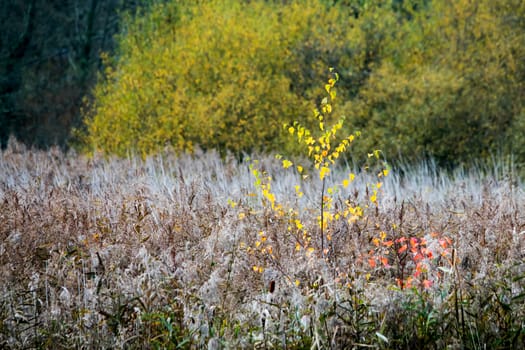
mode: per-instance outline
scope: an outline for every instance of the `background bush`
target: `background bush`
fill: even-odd
[[[404,19],[399,20],[389,36],[383,41],[380,64],[376,66],[366,84],[360,91],[357,98],[349,102],[348,114],[356,126],[366,130],[364,148],[376,146],[389,152],[390,157],[412,160],[431,155],[442,165],[455,165],[474,160],[487,159],[494,154],[519,152],[524,142],[517,139],[522,135],[524,62],[524,5],[516,1],[493,2],[489,1],[433,1],[415,11],[410,11]],[[509,135],[514,135],[514,139],[509,143]]]
[[[168,144],[179,150],[191,150],[196,144],[205,149],[214,148],[236,152],[280,149],[287,146],[280,134],[282,123],[308,114],[307,102],[320,93],[318,88],[326,78],[329,66],[335,64],[349,66],[360,57],[346,54],[349,49],[346,38],[351,36],[352,28],[346,25],[348,19],[338,7],[328,7],[317,1],[291,2],[285,5],[270,2],[208,1],[195,4],[175,2],[154,6],[151,12],[127,21],[127,31],[121,36],[118,53],[106,71],[106,79],[96,87],[91,117],[88,121],[88,143],[107,151],[122,155],[131,149],[145,154],[157,151]]]
[[[71,138],[70,129],[83,123],[79,112],[83,98],[93,87],[96,81],[97,72],[101,66],[100,52],[113,50],[115,42],[112,37],[120,30],[119,20],[121,11],[131,11],[160,0],[136,0],[132,1],[112,0],[11,0],[0,2],[0,147],[6,148],[9,136],[14,136],[19,140],[29,145],[44,148],[54,144],[65,148]]]
[[[105,73],[93,93],[93,101],[87,113],[85,145],[122,156],[131,150],[146,154],[153,153],[169,145],[178,150],[191,150],[195,146],[240,152],[281,150],[294,151],[281,135],[282,123],[297,120],[309,127],[310,111],[322,94],[320,84],[325,81],[328,67],[335,67],[342,77],[338,86],[338,114],[347,115],[348,132],[362,130],[362,139],[353,150],[358,155],[380,147],[391,160],[415,161],[429,156],[448,166],[488,159],[495,154],[516,154],[519,162],[523,160],[523,123],[525,5],[516,0],[492,1],[344,1],[299,0],[295,1],[208,1],[194,2],[174,1],[154,6],[149,11],[138,16],[125,18],[125,29],[118,39],[119,45],[116,54],[108,59]]]

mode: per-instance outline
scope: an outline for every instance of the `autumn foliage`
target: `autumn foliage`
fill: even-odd
[[[424,157],[433,157],[442,165],[455,165],[487,159],[496,154],[516,154],[516,160],[523,161],[524,100],[525,54],[525,4],[515,0],[496,1],[330,1],[312,0],[278,1],[170,1],[152,6],[149,11],[124,18],[125,29],[118,38],[119,46],[115,54],[106,59],[106,71],[93,93],[93,99],[86,111],[86,131],[83,144],[90,150],[96,149],[119,155],[137,152],[143,155],[154,153],[168,145],[179,151],[192,150],[197,147],[237,153],[257,151],[297,151],[297,143],[290,144],[281,125],[295,120],[310,129],[305,112],[320,106],[321,82],[326,81],[329,67],[334,67],[339,74],[338,95],[340,116],[346,116],[346,134],[361,131],[361,140],[355,145],[353,154],[361,155],[373,148],[382,149],[389,160],[416,161]]]
[[[344,26],[346,20],[343,13],[334,8],[329,8],[316,1],[280,5],[269,2],[210,1],[203,3],[182,5],[174,1],[167,4],[155,6],[151,12],[130,21],[126,34],[121,37],[119,54],[107,68],[104,79],[94,92],[95,98],[88,123],[88,143],[105,151],[122,155],[131,150],[146,154],[157,151],[167,144],[178,150],[191,150],[197,145],[205,149],[215,148],[239,153],[255,150],[275,150],[287,146],[280,134],[282,122],[301,115],[326,75],[329,57],[335,52],[343,60],[343,41],[337,39],[350,34],[351,29]]]

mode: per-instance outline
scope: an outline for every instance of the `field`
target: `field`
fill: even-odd
[[[130,348],[246,348],[509,349],[525,349],[525,200],[523,183],[513,175],[512,166],[495,165],[490,169],[442,174],[429,164],[389,172],[372,201],[372,174],[355,170],[356,178],[349,186],[330,193],[332,212],[344,207],[361,208],[362,213],[333,216],[320,235],[319,212],[320,181],[314,177],[305,180],[270,157],[262,157],[258,166],[272,176],[271,192],[277,200],[271,203],[256,182],[248,163],[207,153],[177,157],[168,153],[161,157],[117,159],[90,158],[58,151],[31,151],[14,142],[0,154],[0,348]],[[349,170],[342,167],[331,172],[328,182],[335,181]]]

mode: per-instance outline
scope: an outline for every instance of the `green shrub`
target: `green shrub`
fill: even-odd
[[[431,155],[442,165],[456,165],[489,158],[496,153],[510,150],[509,135],[519,134],[518,126],[522,124],[519,114],[523,109],[523,79],[525,75],[523,41],[525,37],[524,22],[525,8],[522,2],[512,1],[496,2],[484,0],[480,1],[432,1],[412,12],[405,6],[404,10],[410,12],[410,19],[400,19],[383,46],[381,63],[376,66],[366,84],[359,92],[359,96],[348,103],[347,113],[356,126],[363,129],[364,141],[361,145],[366,149],[373,145],[387,151],[390,157],[412,161]],[[512,151],[523,148],[514,144]]]

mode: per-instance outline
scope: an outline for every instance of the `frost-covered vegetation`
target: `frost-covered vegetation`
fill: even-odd
[[[399,159],[417,162],[428,155],[441,165],[454,166],[489,160],[494,154],[513,155],[519,164],[525,163],[525,107],[524,103],[525,51],[525,2],[518,0],[456,0],[355,0],[333,1],[324,0],[254,1],[225,0],[189,1],[159,1],[147,11],[123,19],[124,30],[118,38],[118,49],[106,59],[106,69],[93,92],[93,99],[86,111],[85,147],[123,156],[131,149],[140,154],[153,154],[169,144],[176,150],[190,150],[197,144],[203,149],[228,150],[235,153],[258,151],[292,152],[297,150],[280,131],[282,123],[296,120],[311,128],[308,111],[323,91],[321,83],[326,80],[329,66],[335,68],[340,77],[338,85],[338,116],[346,115],[345,133],[362,132],[362,140],[353,147],[353,156],[360,157],[376,147],[383,150],[390,160]]]
[[[352,183],[332,196],[334,207],[346,202],[363,203],[361,219],[333,221],[325,230],[331,234],[326,253],[320,253],[318,232],[319,178],[303,179],[268,156],[260,159],[259,166],[272,176],[272,191],[283,205],[299,208],[296,215],[272,209],[256,187],[248,164],[209,153],[177,157],[166,151],[163,156],[146,158],[104,159],[29,150],[13,142],[0,156],[0,314],[0,345],[4,348],[254,348],[363,348],[523,348],[525,309],[525,205],[523,184],[513,176],[511,167],[496,166],[486,171],[438,173],[431,164],[394,171],[384,179],[375,205],[367,199],[367,186],[378,179],[358,169],[337,168],[327,178],[328,183],[351,170],[357,175]],[[311,253],[297,238],[296,219],[311,233]],[[295,191],[296,183],[301,183],[302,198]]]

